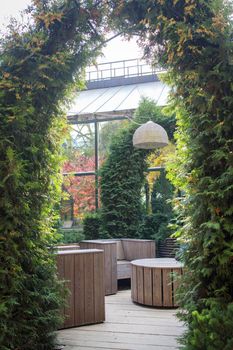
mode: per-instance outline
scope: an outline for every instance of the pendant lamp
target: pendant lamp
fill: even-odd
[[[138,127],[134,133],[133,138],[133,145],[135,148],[146,149],[151,149],[163,147],[167,145],[168,145],[168,137],[167,133],[163,127],[158,124],[151,121],[146,122],[148,123],[142,124],[139,128]]]

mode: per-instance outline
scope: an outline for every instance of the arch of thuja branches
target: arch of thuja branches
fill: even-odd
[[[139,225],[142,219],[143,210],[141,194],[142,188],[146,178],[147,165],[146,160],[147,156],[154,150],[146,150],[134,149],[132,141],[134,132],[139,127],[138,123],[144,123],[151,120],[163,126],[167,131],[170,139],[172,139],[175,128],[175,116],[165,116],[161,113],[161,109],[152,101],[145,99],[140,104],[135,114],[135,120],[136,124],[132,122],[126,127],[119,131],[113,140],[110,149],[109,156],[102,167],[100,172],[101,178],[101,224],[102,222],[101,234],[105,237],[117,238],[122,237],[133,238],[137,238]]]
[[[233,345],[233,202],[233,93],[233,74],[232,9],[225,1],[193,0],[135,0],[124,2],[114,2],[115,8],[114,25],[126,31],[129,26],[135,28],[140,36],[140,41],[148,58],[154,62],[158,62],[169,70],[167,80],[174,88],[172,104],[177,116],[178,130],[176,135],[177,143],[177,161],[170,166],[170,177],[174,184],[185,191],[186,197],[179,208],[185,218],[182,235],[187,247],[184,257],[186,268],[180,293],[183,310],[182,317],[187,325],[187,331],[182,340],[185,349],[210,349],[232,349]]]
[[[175,87],[173,100],[178,119],[179,128],[177,134],[178,154],[177,163],[173,165],[173,182],[185,190],[187,197],[184,213],[187,221],[182,234],[190,247],[185,255],[186,271],[182,299],[188,330],[183,342],[186,349],[232,349],[233,343],[232,329],[233,317],[233,276],[232,252],[233,238],[232,209],[233,118],[232,79],[233,75],[232,56],[232,24],[229,18],[229,10],[223,0],[161,0],[103,1],[97,0],[81,1],[71,0],[63,1],[33,0],[32,5],[28,11],[34,20],[21,29],[13,23],[11,32],[1,41],[0,52],[0,259],[0,344],[2,349],[52,349],[52,331],[56,326],[59,300],[52,256],[46,248],[51,244],[52,207],[56,199],[59,186],[59,143],[64,127],[60,105],[71,85],[81,80],[82,69],[97,52],[97,48],[103,43],[102,35],[107,22],[119,31],[138,33],[148,58],[161,64],[169,70],[169,82]]]

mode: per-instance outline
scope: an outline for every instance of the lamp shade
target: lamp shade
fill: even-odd
[[[134,133],[133,138],[133,146],[137,148],[146,149],[152,149],[162,147],[168,145],[168,137],[167,133],[163,127],[158,124],[151,121],[148,121],[148,122],[142,125],[139,128],[138,127]]]

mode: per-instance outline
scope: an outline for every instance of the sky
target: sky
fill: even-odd
[[[103,51],[104,56],[99,58],[98,61],[99,63],[106,62],[122,60],[136,58],[142,58],[142,52],[137,45],[136,40],[125,41],[123,38],[118,37],[110,41],[106,46]],[[0,0],[0,29],[2,30],[9,21],[10,16],[16,17],[16,18],[20,19],[20,11],[24,10],[31,1],[29,0]]]

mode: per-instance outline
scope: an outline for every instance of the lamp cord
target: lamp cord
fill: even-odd
[[[130,121],[137,125],[141,125],[140,126],[144,124],[143,122],[142,124],[135,121],[130,117],[126,115],[124,116]],[[165,88],[165,85],[164,85],[159,96],[156,101],[155,104],[157,107],[157,104]]]

